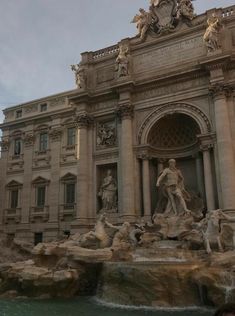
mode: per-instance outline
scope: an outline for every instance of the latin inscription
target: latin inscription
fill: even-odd
[[[134,68],[135,72],[143,72],[150,69],[155,68],[160,68],[168,66],[170,67],[174,64],[182,64],[182,62],[188,61],[199,57],[205,55],[205,49],[202,37],[197,37],[197,38],[186,40],[179,43],[162,48],[157,49],[153,51],[139,55],[134,58]]]
[[[184,82],[180,82],[175,84],[170,85],[161,87],[156,87],[152,89],[145,91],[140,92],[135,94],[134,99],[134,101],[138,101],[149,98],[149,99],[163,95],[167,95],[178,92],[179,91],[191,89],[193,88],[202,86],[208,83],[208,82],[207,78],[200,78],[196,79],[192,79],[188,81]]]

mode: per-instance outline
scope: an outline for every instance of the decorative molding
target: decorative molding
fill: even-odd
[[[210,121],[206,115],[202,110],[195,106],[190,104],[184,103],[170,103],[161,106],[154,110],[144,121],[139,130],[138,135],[138,139],[140,145],[144,134],[145,136],[145,140],[144,140],[146,143],[146,135],[150,130],[153,125],[160,119],[167,115],[172,114],[185,114],[193,118],[198,124],[200,128],[202,133],[207,133],[211,131],[211,125]]]
[[[58,106],[63,105],[66,103],[66,97],[59,97],[52,99],[49,103],[50,107],[54,107]]]
[[[35,141],[35,137],[34,133],[28,133],[26,134],[25,135],[23,139],[24,143],[25,148],[26,147],[30,147],[33,146]]]
[[[24,109],[24,113],[29,114],[29,113],[33,113],[38,111],[38,104],[31,104],[23,108]]]
[[[61,140],[62,133],[62,129],[60,128],[53,128],[50,132],[49,134],[50,136],[51,141],[53,142],[57,142]]]

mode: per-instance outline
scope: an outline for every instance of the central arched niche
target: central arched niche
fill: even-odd
[[[179,113],[172,114],[168,114],[158,120],[152,127],[148,134],[147,141],[151,148],[156,150],[156,155],[160,154],[159,158],[152,159],[150,166],[152,198],[152,210],[156,209],[158,198],[156,188],[156,182],[159,175],[158,165],[159,159],[164,158],[164,167],[168,167],[168,159],[175,158],[177,162],[177,167],[182,171],[185,181],[186,189],[192,193],[203,198],[204,192],[203,194],[204,188],[199,187],[198,171],[196,162],[195,153],[199,152],[199,145],[197,136],[201,134],[200,127],[194,119],[188,115]],[[203,173],[201,173],[201,177],[203,177]]]
[[[150,131],[148,138],[148,144],[157,149],[177,149],[189,146],[189,145],[193,145],[197,143],[197,137],[200,133],[200,129],[196,121],[187,115],[183,114],[174,114],[170,115],[167,115],[156,122]]]

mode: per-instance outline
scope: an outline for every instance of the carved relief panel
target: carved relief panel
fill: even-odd
[[[103,122],[99,122],[97,123],[96,134],[96,148],[99,149],[104,149],[117,146],[117,130],[116,121],[107,121]]]

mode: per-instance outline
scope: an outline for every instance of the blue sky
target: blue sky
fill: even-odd
[[[80,52],[99,49],[114,44],[123,38],[134,36],[136,32],[135,24],[129,23],[140,7],[148,8],[150,0],[0,0],[0,109],[37,98],[75,88],[73,74],[70,69],[70,64],[80,62]],[[193,3],[198,14],[215,7],[225,7],[235,4],[235,0],[197,0]],[[3,117],[0,113],[0,122]]]

